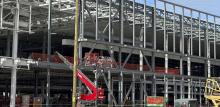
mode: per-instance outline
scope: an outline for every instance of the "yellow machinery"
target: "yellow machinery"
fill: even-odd
[[[220,104],[220,88],[218,83],[215,78],[210,78],[206,80],[205,92],[204,95],[206,99],[211,100],[214,106],[214,107],[218,107]]]

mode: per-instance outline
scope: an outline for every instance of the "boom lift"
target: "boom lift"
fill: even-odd
[[[214,106],[215,107],[219,107],[220,105],[220,88],[218,82],[215,78],[210,78],[206,80],[205,92],[204,95],[206,99],[211,100]]]
[[[96,88],[95,84],[88,78],[78,69],[77,72],[77,76],[82,82],[83,83],[91,90],[91,93],[87,94],[81,94],[80,96],[80,100],[91,101],[95,101],[96,99],[101,101],[104,100],[105,96],[104,95],[104,89],[100,88]],[[61,60],[71,69],[73,69],[72,63],[70,63],[67,59],[57,52],[56,52]]]

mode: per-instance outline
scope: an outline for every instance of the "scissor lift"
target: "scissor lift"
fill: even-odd
[[[211,101],[212,101],[212,102],[214,106],[215,107],[219,107],[220,105],[220,88],[218,82],[215,78],[210,78],[206,80],[205,93],[204,94],[205,98]]]

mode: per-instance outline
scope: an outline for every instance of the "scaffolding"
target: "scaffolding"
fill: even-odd
[[[147,96],[161,96],[172,101],[183,98],[197,98],[201,106],[204,102],[205,80],[213,75],[220,75],[216,72],[220,66],[219,53],[218,55],[220,29],[219,16],[184,6],[164,0],[80,0],[79,4],[80,10],[80,15],[78,47],[79,63],[78,67],[95,81],[96,87],[102,86],[105,90],[105,94],[106,98],[104,102],[95,101],[95,106],[101,105],[118,106],[130,105],[134,107],[138,105],[145,106],[145,100]],[[74,19],[75,4],[74,0],[1,0],[0,7],[0,26],[2,37],[6,38],[6,44],[1,44],[5,47],[0,47],[0,54],[3,53],[0,57],[0,70],[11,73],[11,89],[10,96],[11,94],[10,106],[15,107],[16,92],[23,90],[29,86],[25,85],[17,86],[21,83],[16,83],[17,72],[22,71],[27,72],[32,71],[35,76],[34,81],[35,93],[38,94],[38,87],[44,88],[40,92],[44,94],[45,85],[47,90],[46,105],[50,106],[50,92],[53,90],[61,90],[65,89],[71,91],[71,83],[67,86],[59,85],[56,87],[50,87],[50,76],[60,76],[71,78],[67,72],[63,73],[58,72],[61,70],[68,71],[69,69],[64,63],[59,63],[55,56],[51,55],[55,50],[56,43],[62,41],[63,46],[73,46],[74,41],[68,38],[73,35]],[[22,43],[18,42],[20,37],[27,39],[23,35],[28,35],[29,39],[35,36],[41,38],[38,42],[42,42],[42,53],[38,57],[34,56],[30,57],[22,57],[21,52],[22,48],[32,51],[31,47]],[[98,66],[94,65],[86,66],[84,58],[86,52],[89,55],[93,53],[98,53],[102,56],[112,60],[110,66]],[[47,74],[41,74],[47,76],[46,82],[38,83],[39,74],[34,73],[39,70],[47,69]],[[54,35],[58,36],[59,41],[51,41]],[[2,82],[3,92],[8,86],[8,82],[5,86]],[[61,81],[60,84],[68,83],[72,80],[66,80],[69,82]],[[91,69],[96,71],[96,73],[90,73]],[[48,33],[48,37],[40,36]],[[20,44],[24,44],[25,47],[19,47]],[[28,54],[32,54],[32,52],[24,51]],[[33,38],[30,42],[36,42]],[[44,55],[47,49],[48,55]],[[81,87],[81,83],[78,83],[78,87]],[[60,35],[70,35],[64,37]],[[174,74],[169,73],[173,70]],[[132,69],[132,64],[135,64]],[[28,75],[27,78],[32,78]]]

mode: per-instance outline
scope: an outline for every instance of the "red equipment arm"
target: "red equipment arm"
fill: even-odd
[[[99,100],[103,100],[105,98],[104,95],[104,90],[100,88],[97,89],[95,85],[94,86],[93,82],[91,82],[89,78],[88,78],[79,70],[77,70],[77,76],[86,86],[92,90],[92,93],[90,94],[81,94],[80,97],[81,100],[92,101],[96,100],[96,95],[98,99]],[[67,65],[68,65],[68,67],[72,70],[73,70],[72,66],[73,67],[72,63],[71,63],[63,56],[57,52],[55,53],[57,53],[59,58]]]
[[[100,88],[97,89],[95,85],[92,83],[94,82],[92,82],[79,70],[77,70],[77,76],[88,88],[92,90],[92,93],[90,94],[81,94],[80,97],[81,100],[92,101],[96,100],[96,95],[98,98],[98,100],[103,100],[104,98],[104,90]],[[98,96],[97,94],[98,91]]]

